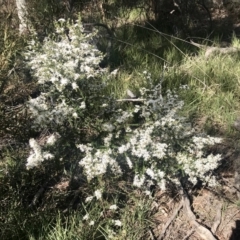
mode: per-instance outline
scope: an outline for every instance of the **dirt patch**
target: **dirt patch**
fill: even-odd
[[[203,189],[198,191],[197,191],[191,200],[191,209],[195,216],[197,223],[209,230],[216,239],[223,240],[240,240],[240,230],[239,226],[240,220],[240,208],[233,201],[223,198],[209,189]],[[158,209],[153,218],[157,225],[153,232],[155,236],[159,237],[156,239],[173,240],[180,239],[199,240],[203,239],[198,233],[196,227],[189,218],[184,208],[181,208],[176,215],[176,211],[180,206],[181,202],[177,202],[172,199],[167,199],[166,196],[162,196],[155,204],[155,208]],[[172,220],[166,230],[166,225],[170,218]],[[163,238],[159,238],[163,233],[165,231]]]

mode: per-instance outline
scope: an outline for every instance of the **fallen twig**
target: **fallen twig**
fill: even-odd
[[[45,189],[47,186],[48,182],[44,184],[38,191],[35,195],[31,203],[32,204],[29,204],[28,208],[34,207],[37,203],[40,197],[43,193]]]
[[[175,209],[174,213],[172,215],[164,226],[161,234],[158,239],[158,240],[162,240],[164,238],[166,231],[170,225],[177,215],[180,210],[183,206],[183,199],[182,199],[177,209]]]
[[[190,221],[190,222],[195,229],[196,233],[204,240],[217,240],[212,233],[212,232],[205,227],[200,224],[196,221],[196,217],[192,211],[191,208],[190,200],[188,198],[187,194],[182,187],[183,201],[183,206],[185,210],[186,211],[184,211],[188,217]]]
[[[183,240],[187,240],[195,231],[195,229],[190,229],[192,230],[188,231],[187,235],[183,238]]]
[[[216,233],[217,230],[219,225],[220,225],[221,221],[222,205],[221,203],[218,209],[217,213],[215,217],[214,222],[211,228],[211,232],[214,233]]]
[[[157,239],[154,235],[152,229],[149,229],[148,233],[149,232],[150,239],[153,240],[157,240]]]
[[[141,99],[135,98],[137,99],[128,98],[130,99],[118,99],[117,102],[143,102],[147,99]]]

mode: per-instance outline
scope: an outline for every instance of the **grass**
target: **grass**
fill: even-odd
[[[202,127],[211,133],[227,137],[235,135],[230,126],[240,111],[239,105],[240,91],[240,60],[239,56],[223,56],[217,55],[207,60],[204,57],[204,52],[197,50],[189,44],[171,36],[163,35],[159,32],[147,30],[145,28],[134,25],[119,27],[116,32],[116,39],[111,60],[111,69],[120,68],[116,79],[112,83],[109,89],[109,94],[113,94],[118,97],[123,97],[127,89],[131,89],[134,93],[138,94],[138,89],[143,86],[148,86],[162,80],[164,89],[177,89],[182,85],[188,84],[189,90],[185,91],[178,90],[180,95],[185,102],[185,107],[182,114],[196,122],[200,119],[204,119]],[[60,194],[50,189],[59,181],[58,176],[53,176],[54,184],[50,184],[46,194],[36,208],[27,210],[27,205],[31,202],[39,188],[45,181],[44,176],[38,175],[34,178],[24,169],[26,156],[24,147],[17,149],[8,146],[2,149],[0,166],[1,174],[0,206],[3,210],[0,219],[1,239],[60,239],[109,239],[105,237],[112,224],[111,220],[113,216],[122,221],[122,227],[115,227],[117,234],[112,239],[125,240],[146,239],[147,233],[153,224],[151,217],[151,206],[152,200],[148,198],[142,193],[134,192],[128,192],[128,188],[124,185],[123,190],[113,188],[109,179],[109,190],[115,198],[111,199],[106,198],[103,202],[93,202],[92,205],[82,206],[71,212],[66,214],[63,208],[54,206],[54,201],[65,201],[72,198],[77,189],[64,192]],[[21,69],[8,77],[9,70],[13,69],[21,51],[25,45],[25,41],[22,37],[14,38],[17,32],[8,28],[8,23],[1,25],[1,52],[0,58],[1,80],[0,91],[8,93],[7,88],[12,85],[19,86],[17,93],[24,89],[24,84],[18,84],[23,80],[18,73],[22,73]],[[2,123],[10,121],[16,137],[23,136],[23,129],[17,126],[22,124],[20,119],[16,112],[12,112],[16,119],[12,118],[1,112]],[[120,207],[117,213],[110,213],[106,206],[108,202],[117,203]],[[95,224],[91,227],[83,218],[86,213],[94,217]],[[0,124],[0,133],[5,137],[7,132],[7,125]],[[151,82],[142,76],[145,69],[151,74]],[[233,37],[232,45],[238,47],[240,43],[237,38]],[[139,12],[132,11],[131,20]],[[84,195],[77,199],[78,203],[83,201]],[[31,94],[26,91],[25,99]],[[17,103],[11,102],[10,106]],[[103,211],[105,216],[101,217]],[[59,194],[59,198],[55,196]]]
[[[154,32],[155,28],[147,33],[142,33],[144,36],[141,35],[141,30],[146,31],[146,29],[137,29],[134,26],[127,29],[120,29],[118,38],[125,38],[125,35],[130,36],[128,39],[117,44],[122,58],[121,65],[125,71],[131,72],[129,84],[131,88],[138,89],[140,85],[147,85],[148,82],[139,79],[139,74],[146,70],[150,72],[155,83],[163,78],[163,84],[165,89],[173,89],[186,84],[189,86],[189,91],[179,92],[185,103],[185,115],[200,118],[207,116],[213,127],[216,126],[223,131],[222,134],[232,134],[231,125],[239,113],[239,106],[238,101],[239,97],[239,55],[233,56],[217,55],[207,60],[204,56],[204,50],[199,50],[195,48],[188,43],[170,36],[163,36],[159,33]],[[232,38],[232,46],[238,47],[239,40],[235,37]]]

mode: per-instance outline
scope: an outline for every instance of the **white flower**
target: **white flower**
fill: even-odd
[[[159,178],[162,178],[160,179],[164,178],[165,174],[163,171],[159,170],[158,170],[157,174]]]
[[[81,152],[85,152],[91,149],[91,147],[90,149],[87,145],[81,144],[79,144],[75,146],[79,149],[80,149]]]
[[[148,175],[153,179],[155,179],[155,174],[152,169],[148,168],[146,171],[147,176]]]
[[[133,166],[132,162],[129,157],[126,157],[126,160],[128,165],[131,170]]]
[[[31,168],[39,166],[42,161],[44,160],[41,154],[36,154],[36,153],[32,151],[27,159],[27,163],[26,165],[27,169],[31,169]]]
[[[122,226],[122,222],[119,220],[112,220],[112,222],[113,222],[115,226],[117,226],[121,227]]]
[[[74,82],[70,85],[72,85],[73,90],[75,90],[79,88],[77,84]]]
[[[75,117],[75,119],[78,118],[78,115],[75,111],[72,115],[74,119]]]
[[[167,180],[163,179],[158,183],[160,184],[158,184],[161,190],[164,191],[166,190],[166,181]]]
[[[90,196],[86,198],[85,201],[86,202],[91,202],[94,197],[92,196]]]
[[[86,105],[84,101],[83,101],[80,106],[80,109],[85,109],[86,107]]]
[[[92,219],[89,223],[90,226],[93,226],[95,223]]]
[[[128,127],[124,130],[128,133],[132,132],[132,129],[129,127]]]
[[[54,155],[48,152],[43,152],[43,158],[47,160],[49,159],[53,159],[54,157]]]
[[[150,192],[152,191],[146,190],[144,192],[147,196],[151,196],[152,193]]]
[[[103,150],[97,150],[93,155],[90,150],[88,151],[87,152],[85,157],[81,160],[79,164],[84,168],[84,171],[89,181],[95,177],[101,175],[105,174],[108,169],[112,171],[113,173],[117,175],[121,175],[122,171],[120,167],[116,161],[116,158],[112,156],[112,150],[110,149],[107,149]],[[88,148],[89,149],[92,147]]]
[[[102,198],[102,191],[98,189],[98,190],[95,191],[94,194],[97,199],[98,200]]]
[[[140,174],[136,174],[134,178],[133,186],[139,187],[139,188],[143,186],[141,185],[143,185],[145,180],[145,176],[144,175],[140,176],[138,175]]]
[[[138,105],[135,105],[134,113],[138,113],[141,109],[142,108]]]
[[[110,132],[110,134],[102,140],[104,140],[104,146],[109,147],[111,143],[111,140],[113,136]]]
[[[63,23],[67,21],[63,18],[61,18],[57,21],[60,22],[62,22]]]
[[[51,146],[54,145],[57,140],[58,137],[59,139],[60,135],[56,133],[55,134],[51,134],[48,138],[46,143]]]
[[[32,149],[28,158],[27,159],[27,163],[26,165],[27,169],[28,169],[39,166],[44,160],[44,158],[42,154],[42,151],[40,146],[35,139],[34,140],[33,138],[29,140],[29,144]]]
[[[117,69],[113,70],[110,74],[111,75],[116,76],[118,72],[119,69]]]
[[[86,214],[83,218],[83,220],[88,220],[89,218],[89,214]]]
[[[129,149],[130,146],[128,145],[123,145],[118,148],[118,152],[121,154],[125,152]]]
[[[115,205],[112,205],[108,208],[111,210],[117,210],[118,206],[117,208],[117,205],[113,204]]]
[[[62,78],[61,80],[61,84],[62,86],[66,86],[69,82],[70,81],[66,78]]]
[[[102,128],[103,130],[108,132],[112,132],[115,128],[111,123],[104,123],[102,126]]]

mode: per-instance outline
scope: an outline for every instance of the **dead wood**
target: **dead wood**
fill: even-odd
[[[191,44],[199,48],[204,50],[205,52],[204,56],[207,58],[214,56],[218,54],[222,55],[235,54],[240,52],[240,49],[235,47],[213,47],[200,44],[196,43],[191,40],[190,39]]]
[[[181,209],[183,206],[183,199],[182,199],[177,209],[175,209],[174,213],[172,215],[169,219],[164,226],[161,234],[158,239],[159,240],[163,240],[166,232],[171,223],[173,222],[178,213]]]
[[[192,211],[191,208],[190,200],[189,200],[186,192],[182,189],[183,199],[183,207],[185,211],[184,212],[187,216],[191,224],[194,228],[197,234],[204,240],[217,240],[212,233],[212,232],[202,225],[196,221],[196,217]]]

